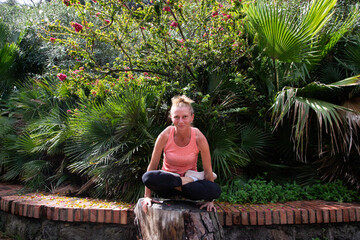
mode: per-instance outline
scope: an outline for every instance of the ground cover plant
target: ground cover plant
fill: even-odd
[[[219,200],[232,203],[245,203],[262,204],[270,202],[274,203],[277,202],[283,202],[305,200],[319,200],[345,202],[356,202],[360,200],[358,192],[347,187],[339,180],[334,182],[322,184],[321,183],[305,186],[301,186],[295,182],[282,184],[271,181],[267,181],[260,177],[251,179],[247,182],[241,179],[237,179],[230,184],[222,188],[223,192]]]
[[[12,76],[1,80],[2,87],[0,126],[0,148],[1,176],[3,180],[19,180],[30,188],[54,190],[61,186],[70,186],[72,194],[130,201],[135,201],[142,193],[141,175],[145,172],[156,136],[169,124],[168,113],[171,97],[177,94],[185,94],[195,100],[195,125],[206,135],[210,146],[214,171],[219,175],[218,182],[224,186],[223,198],[234,201],[230,196],[239,196],[237,177],[241,175],[251,178],[267,171],[266,179],[275,182],[297,182],[303,185],[340,180],[334,184],[360,188],[359,145],[357,133],[359,69],[359,15],[356,3],[331,0],[299,1],[216,1],[212,0],[192,1],[92,1],[55,0],[34,6],[0,5],[4,12],[1,21],[2,30],[21,37],[2,38],[0,47],[14,46],[11,63],[15,67],[0,66]],[[9,17],[20,13],[15,23]],[[13,75],[21,71],[23,76]],[[265,183],[253,180],[260,185]]]

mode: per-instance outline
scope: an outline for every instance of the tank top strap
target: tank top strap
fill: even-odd
[[[174,142],[174,133],[175,127],[173,126],[171,126],[170,131],[167,142],[165,148],[170,144],[173,142]]]
[[[196,132],[195,128],[191,127],[191,138],[190,142],[192,146],[196,145],[195,146],[197,149],[196,140]]]

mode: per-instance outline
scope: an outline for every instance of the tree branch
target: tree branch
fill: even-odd
[[[154,71],[153,70],[139,69],[132,68],[128,69],[115,69],[107,68],[108,71],[98,71],[104,74],[104,76],[106,76],[113,73],[122,72],[144,72],[153,73],[158,75],[167,76],[165,77],[170,77],[170,75],[165,73]]]

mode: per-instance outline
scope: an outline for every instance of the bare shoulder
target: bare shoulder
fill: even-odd
[[[161,143],[163,145],[164,143],[165,145],[168,140],[172,126],[168,126],[167,128],[162,131],[159,135],[157,139],[157,142]]]
[[[198,146],[200,146],[204,144],[207,144],[207,140],[205,136],[198,128],[194,128],[196,133],[196,142]]]

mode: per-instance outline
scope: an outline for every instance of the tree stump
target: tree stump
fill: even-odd
[[[224,235],[222,227],[219,222],[217,212],[208,212],[205,210],[200,210],[198,205],[194,202],[189,200],[163,200],[162,203],[153,203],[151,207],[149,207],[147,213],[143,212],[142,205],[143,198],[140,198],[134,210],[136,215],[135,222],[139,231],[140,239],[147,240],[186,240],[184,239],[193,240],[211,240],[224,239]]]

